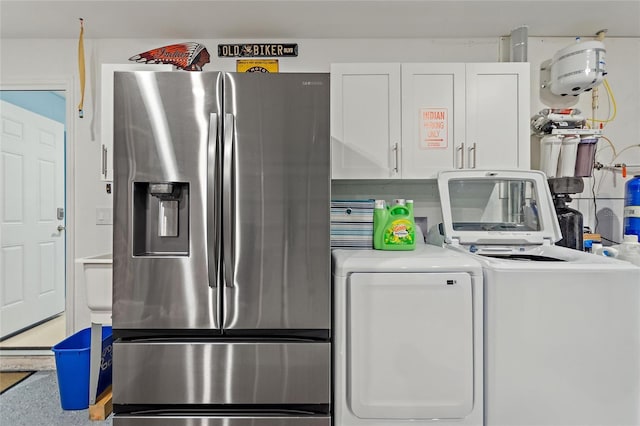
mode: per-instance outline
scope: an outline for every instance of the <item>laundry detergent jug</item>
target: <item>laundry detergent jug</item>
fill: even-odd
[[[374,211],[374,248],[381,250],[411,250],[415,249],[415,224],[413,212],[413,201],[397,199],[392,207],[387,205],[384,200],[376,200]]]

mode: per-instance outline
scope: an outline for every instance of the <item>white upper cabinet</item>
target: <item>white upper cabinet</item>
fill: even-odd
[[[466,65],[466,130],[465,147],[467,151],[465,162],[465,168],[491,169],[495,168],[530,169],[530,67],[528,63],[475,63]]]
[[[462,166],[464,160],[465,106],[465,64],[402,64],[402,119],[403,127],[402,178],[433,178],[438,171]]]
[[[409,63],[405,64],[332,64],[331,130],[332,138],[332,179],[385,179],[394,178],[415,179],[434,178],[440,170],[471,168],[488,168],[529,169],[529,63],[524,63]]]
[[[171,71],[174,66],[166,64],[154,64],[131,63],[127,64],[103,64],[101,72],[101,121],[100,125],[101,143],[100,172],[100,176],[103,181],[113,181],[113,120],[114,112],[113,110],[114,72],[119,71]]]
[[[358,179],[362,178],[385,179],[400,177],[401,134],[400,87],[400,64],[382,64],[361,63],[357,64],[335,64],[331,66],[331,111],[332,179]]]

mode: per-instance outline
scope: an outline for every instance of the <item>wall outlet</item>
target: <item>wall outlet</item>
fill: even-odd
[[[110,207],[106,207],[104,208],[96,208],[96,225],[113,225],[113,209]]]

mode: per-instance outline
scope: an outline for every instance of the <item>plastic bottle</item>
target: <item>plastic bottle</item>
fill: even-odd
[[[605,255],[604,252],[604,247],[602,243],[591,242],[590,247],[590,252],[597,255]]]
[[[623,231],[624,235],[635,235],[640,237],[640,175],[637,175],[625,184],[624,217],[624,226]]]
[[[584,246],[583,250],[588,253],[592,253],[593,251],[593,241],[591,240],[584,240],[583,245]]]
[[[596,255],[607,257],[612,257],[614,258],[618,256],[618,251],[616,248],[609,246],[605,247],[602,243],[599,243],[593,242],[591,252]]]
[[[375,200],[373,218],[374,230],[374,234],[373,241],[374,249],[383,249],[382,246],[384,227],[387,221],[388,215],[388,208],[384,200]]]
[[[638,235],[624,235],[622,244],[610,247],[616,252],[614,256],[618,259],[627,261],[639,266],[640,266],[640,244],[638,241]]]
[[[406,201],[406,205],[409,210],[411,215],[413,220],[413,200],[409,200],[411,199],[407,200]]]
[[[413,200],[396,200],[396,203],[392,207],[382,208],[382,204],[377,201],[374,210],[374,248],[384,250],[411,250],[415,249],[416,239],[415,228],[415,224],[413,212]]]

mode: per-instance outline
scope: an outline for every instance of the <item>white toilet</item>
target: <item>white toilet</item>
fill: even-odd
[[[87,305],[90,311],[92,323],[111,325],[112,297],[112,253],[99,255],[77,259],[76,263],[82,264]]]

